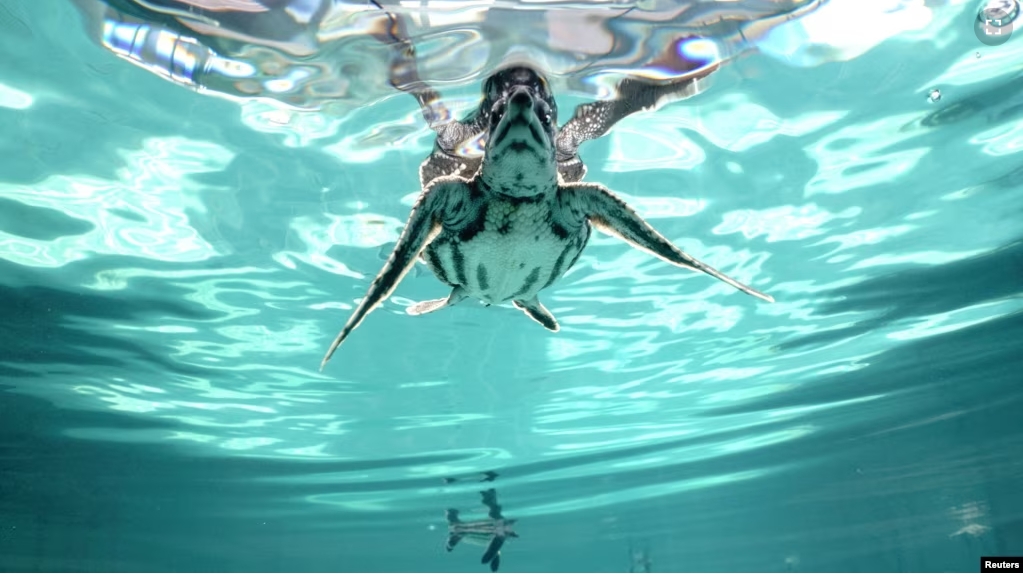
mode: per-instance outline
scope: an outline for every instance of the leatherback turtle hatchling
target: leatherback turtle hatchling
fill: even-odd
[[[618,84],[618,98],[578,105],[572,119],[558,130],[556,103],[546,78],[530,66],[514,65],[497,70],[484,84],[481,104],[474,114],[462,121],[448,121],[438,94],[420,81],[414,67],[407,61],[392,67],[392,84],[416,97],[429,124],[438,135],[432,155],[420,166],[422,192],[389,258],[324,356],[321,369],[355,328],[393,292],[418,257],[426,263],[438,279],[453,288],[446,298],[415,303],[406,310],[411,316],[429,313],[472,297],[487,305],[509,301],[549,331],[559,331],[558,322],[538,299],[538,293],[551,285],[575,264],[595,227],[671,264],[708,274],[744,292],[770,302],[774,299],[725,275],[680,250],[602,184],[580,182],[586,170],[577,152],[581,143],[604,135],[617,121],[634,112],[658,107],[668,100],[685,98],[698,92],[697,81],[714,71],[716,64],[692,70],[669,83],[657,83],[628,78]],[[463,157],[457,149],[477,137],[485,143],[482,158]]]
[[[505,518],[501,512],[501,507],[497,501],[497,493],[495,488],[480,492],[483,504],[488,508],[488,519],[472,521],[461,521],[458,509],[446,509],[446,518],[448,525],[448,535],[445,546],[448,553],[463,539],[469,543],[486,547],[480,563],[489,564],[491,572],[496,572],[500,565],[500,551],[505,541],[509,538],[518,538],[518,534],[512,528],[517,520]]]

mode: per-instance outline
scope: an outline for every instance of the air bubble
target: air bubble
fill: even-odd
[[[1019,17],[1021,9],[1019,0],[981,0],[974,26],[975,33],[979,41],[987,46],[1000,46],[1009,40],[1013,31],[1013,24]]]
[[[1018,0],[987,0],[981,4],[978,14],[978,20],[984,23],[998,28],[1002,28],[1008,26],[1017,19],[1020,13],[1020,8]]]
[[[935,88],[929,91],[928,99],[930,103],[935,103],[941,99],[942,95],[939,89]]]

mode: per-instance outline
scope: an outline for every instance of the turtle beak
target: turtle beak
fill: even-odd
[[[508,99],[508,106],[507,115],[515,117],[521,117],[528,113],[533,114],[533,98],[530,92],[530,89],[524,86],[517,86],[512,91]]]
[[[516,152],[540,152],[548,147],[548,138],[540,118],[537,115],[534,97],[530,89],[525,86],[516,86],[507,97],[505,110],[493,137],[494,149],[498,149]]]

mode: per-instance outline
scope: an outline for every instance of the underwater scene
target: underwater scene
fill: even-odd
[[[977,572],[984,557],[1023,556],[1023,33],[1020,0],[414,0],[1,0],[0,5],[0,571],[185,572]]]

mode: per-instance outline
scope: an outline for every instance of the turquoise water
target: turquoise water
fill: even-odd
[[[550,334],[511,307],[465,304],[423,317],[406,316],[406,304],[447,294],[430,272],[419,268],[355,333],[321,374],[318,361],[392,248],[418,189],[418,166],[433,144],[412,98],[394,95],[338,116],[285,110],[188,91],[113,55],[92,39],[72,5],[23,1],[0,8],[0,570],[486,571],[479,548],[462,544],[447,554],[445,508],[459,508],[466,520],[485,516],[478,491],[493,487],[520,535],[503,546],[501,571],[626,571],[647,566],[653,571],[976,571],[980,555],[1023,555],[1023,358],[1023,36],[991,48],[974,37],[972,1],[906,9],[874,27],[863,49],[833,28],[831,61],[813,61],[768,44],[722,68],[706,92],[653,113],[635,115],[581,149],[591,180],[606,183],[687,252],[775,297],[776,304],[761,303],[705,276],[680,270],[597,234],[575,268],[543,297],[563,328]],[[563,118],[581,97],[562,99]],[[863,1],[856,10],[891,8]]]

